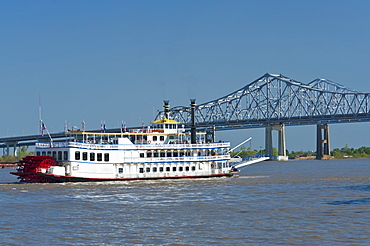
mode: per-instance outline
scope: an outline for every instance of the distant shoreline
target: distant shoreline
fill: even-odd
[[[6,168],[14,168],[18,167],[18,164],[16,163],[0,163],[0,168],[3,168],[1,169]]]

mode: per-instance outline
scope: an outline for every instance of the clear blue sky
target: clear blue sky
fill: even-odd
[[[281,74],[305,83],[317,78],[326,78],[362,92],[370,92],[370,1],[286,1],[282,0],[260,1],[216,1],[169,0],[127,1],[0,1],[0,52],[1,110],[0,137],[38,134],[38,106],[40,93],[42,104],[42,118],[51,132],[62,132],[65,120],[70,128],[74,125],[81,127],[81,121],[85,120],[87,129],[98,129],[101,121],[105,121],[108,128],[119,127],[122,120],[129,126],[148,124],[162,107],[164,99],[170,100],[170,106],[189,105],[189,98],[196,98],[198,104],[218,98],[243,87],[267,72]],[[356,124],[331,125],[332,148],[348,146],[353,147],[370,146],[369,123]],[[300,127],[287,127],[287,149],[292,150],[315,150],[315,126]],[[249,136],[253,137],[252,147],[258,149],[264,145],[264,129],[217,133],[219,138],[232,141],[235,145]]]

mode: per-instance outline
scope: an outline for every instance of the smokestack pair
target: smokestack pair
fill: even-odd
[[[196,132],[195,115],[195,108],[196,106],[195,101],[196,99],[190,99],[191,105],[190,103],[191,109],[191,143],[194,144],[196,143]],[[170,101],[166,100],[164,102],[164,114],[167,119],[169,119],[169,102]]]

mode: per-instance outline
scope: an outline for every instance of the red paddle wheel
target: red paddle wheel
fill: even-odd
[[[56,161],[50,156],[27,156],[22,159],[18,164],[17,172],[11,172],[11,174],[16,175],[17,175],[20,180],[20,182],[35,183],[48,183],[55,182],[54,180],[46,177],[43,177],[36,174],[44,171],[50,167],[56,165]]]

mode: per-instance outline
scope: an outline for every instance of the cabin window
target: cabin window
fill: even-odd
[[[173,157],[178,157],[178,152],[173,152]]]
[[[184,152],[180,152],[180,157],[183,157],[184,156]]]
[[[169,172],[170,171],[170,167],[166,167],[166,172]]]
[[[63,155],[62,151],[58,151],[58,160],[62,160],[62,153]]]
[[[144,173],[144,168],[139,168],[139,173]]]
[[[189,171],[189,167],[187,167],[189,166],[185,167],[185,171]]]
[[[177,168],[175,167],[173,167],[173,172],[176,172]]]
[[[102,161],[102,153],[97,153],[97,161]]]
[[[164,168],[163,167],[159,167],[159,172],[163,172],[164,170]]]
[[[109,160],[109,153],[105,153],[104,156],[104,161],[108,162]]]
[[[40,152],[38,150],[36,153],[37,156],[40,156]]]
[[[158,152],[154,152],[154,157],[159,157],[159,153]]]
[[[51,151],[48,151],[47,154],[47,156],[51,156]]]
[[[183,167],[179,167],[179,170],[180,172],[183,171]]]
[[[140,153],[140,157],[143,158],[144,157],[144,153]]]
[[[152,153],[151,152],[147,152],[147,157],[152,157]]]
[[[153,141],[157,141],[157,136],[153,136]]]
[[[75,154],[75,160],[80,160],[80,151],[76,151]]]
[[[160,141],[164,141],[164,136],[160,136]]]
[[[90,153],[90,161],[95,161],[95,153],[91,152],[93,153]]]
[[[83,160],[87,160],[87,152],[83,152],[82,154],[82,158]]]
[[[168,124],[165,124],[165,128],[168,129],[169,128]]]
[[[56,151],[53,151],[52,154],[52,155],[56,160],[57,155]]]
[[[64,151],[63,154],[64,160],[68,160],[68,151]]]
[[[153,172],[157,172],[157,167],[153,167]]]
[[[190,151],[186,151],[186,156],[191,156],[191,152]]]
[[[165,152],[160,152],[160,157],[165,157]]]
[[[168,151],[167,153],[167,157],[172,157],[172,152]]]
[[[150,167],[147,167],[146,170],[146,172],[150,172]]]
[[[194,166],[192,166],[191,170],[194,171],[196,170],[196,167]]]
[[[119,173],[123,173],[123,168],[119,168]]]

